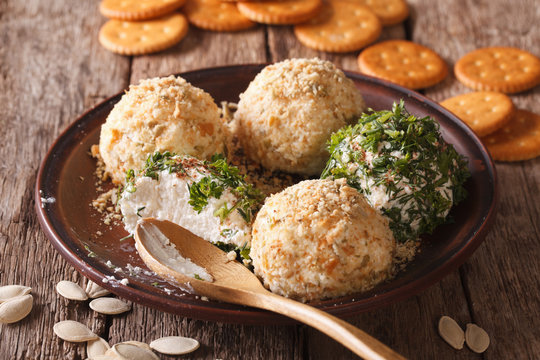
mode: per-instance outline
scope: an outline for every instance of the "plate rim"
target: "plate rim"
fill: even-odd
[[[220,309],[174,301],[163,302],[163,297],[158,294],[127,286],[111,286],[101,282],[106,275],[90,265],[65,242],[53,226],[41,201],[41,192],[44,174],[56,151],[68,135],[79,127],[81,122],[95,112],[118,101],[126,89],[107,98],[85,111],[63,129],[53,142],[42,160],[37,174],[34,192],[35,200],[35,208],[41,227],[49,241],[67,262],[86,277],[121,297],[127,298],[137,303],[163,311],[202,320],[229,323],[254,324],[291,324],[296,322],[281,315],[263,310],[239,306],[239,310]],[[399,287],[357,302],[351,302],[329,307],[323,303],[312,305],[339,317],[344,317],[386,306],[409,298],[435,284],[466,261],[481,244],[494,222],[497,206],[499,202],[498,181],[495,165],[489,153],[476,134],[462,121],[457,116],[434,101],[416,91],[405,88],[385,80],[352,71],[342,71],[354,81],[369,82],[401,93],[405,96],[411,97],[439,112],[460,128],[474,144],[482,155],[493,185],[490,189],[492,200],[486,215],[474,235],[443,264],[425,275]],[[269,63],[246,64],[209,67],[174,74],[172,75],[186,77],[203,77],[207,73],[221,72],[225,73],[246,68],[260,70]]]

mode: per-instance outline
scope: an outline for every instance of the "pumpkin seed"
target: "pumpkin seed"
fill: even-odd
[[[30,293],[32,289],[30,287],[19,285],[7,285],[5,286],[1,286],[0,289],[0,304],[15,297],[22,296],[26,295]]]
[[[463,349],[463,346],[465,339],[464,331],[462,329],[455,320],[447,316],[442,316],[439,321],[438,328],[440,336],[446,341],[449,345],[458,350]]]
[[[87,283],[85,292],[89,298],[96,298],[104,296],[109,294],[111,293],[107,290],[103,288],[94,282],[90,280],[89,279]]]
[[[108,354],[112,349],[112,353],[118,357],[123,360],[159,360],[156,354],[151,351],[144,348],[131,343],[127,343],[119,343],[114,345],[107,353]]]
[[[130,310],[132,306],[118,299],[114,298],[106,297],[96,299],[92,300],[89,305],[91,309],[99,313],[111,315],[119,314]]]
[[[21,320],[28,315],[31,311],[33,304],[33,298],[31,294],[26,294],[26,295],[14,297],[0,304],[0,323],[13,323]]]
[[[482,353],[488,349],[490,342],[489,336],[485,330],[478,326],[474,324],[467,324],[466,328],[465,337],[466,342],[468,347],[473,351],[477,353]]]
[[[122,342],[122,344],[128,344],[132,345],[151,351],[151,349],[149,345],[145,343],[137,341],[124,341],[126,342]],[[105,355],[115,357],[113,358],[118,359],[117,355],[114,349],[110,348],[105,354]]]
[[[98,356],[90,357],[86,360],[117,360],[117,358],[116,356],[100,355],[96,355]]]
[[[97,339],[99,337],[95,334],[83,324],[76,321],[66,320],[56,323],[53,328],[54,333],[63,340],[71,342],[84,342]]]
[[[96,358],[99,355],[105,355],[106,351],[111,348],[110,347],[107,341],[100,337],[96,339],[88,341],[86,349],[87,349],[87,356],[92,359]]]
[[[183,337],[177,336],[169,336],[167,337],[163,337],[155,340],[150,343],[150,347],[154,350],[160,353],[170,355],[181,355],[189,353],[194,351],[199,348],[200,344],[197,340],[190,338]]]
[[[84,301],[88,299],[88,297],[83,289],[79,285],[75,283],[70,281],[63,280],[58,282],[56,286],[56,290],[58,294],[59,294],[65,298],[72,300],[80,301]]]
[[[125,344],[129,344],[137,346],[147,350],[151,350],[150,346],[146,343],[138,341],[126,341],[122,343]]]

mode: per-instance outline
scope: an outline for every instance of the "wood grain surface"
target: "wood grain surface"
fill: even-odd
[[[85,280],[54,250],[39,227],[34,209],[33,189],[39,164],[54,140],[67,125],[88,108],[144,78],[221,65],[278,61],[286,58],[318,56],[332,61],[344,69],[357,71],[356,53],[336,55],[312,51],[299,44],[289,26],[258,26],[248,31],[233,33],[215,33],[191,28],[184,41],[169,50],[148,56],[124,57],[107,52],[99,44],[97,34],[105,19],[99,13],[97,0],[64,1],[0,0],[0,154],[0,285],[23,284],[33,287],[34,307],[30,315],[19,323],[0,326],[0,359],[86,359],[86,347],[61,341],[51,332],[55,322],[68,319],[81,321],[111,343],[128,340],[150,341],[160,336],[177,335],[193,337],[200,341],[201,348],[181,359],[352,359],[354,355],[324,335],[304,326],[241,326],[192,320],[164,313],[136,304],[131,312],[118,316],[99,315],[90,310],[87,304],[64,300],[55,293],[54,286],[59,280],[68,279],[84,284]],[[482,245],[462,267],[415,297],[347,320],[411,359],[534,359],[540,356],[540,159],[514,163],[497,163],[501,202],[495,224]],[[408,0],[412,15],[404,24],[385,29],[380,39],[408,38],[434,49],[452,66],[464,53],[483,46],[504,45],[520,47],[540,56],[540,8],[535,0],[450,1]],[[440,315],[450,315],[464,327],[470,321],[484,328],[491,335],[491,345],[484,354],[478,355],[467,349],[455,351],[438,336],[436,327]],[[469,91],[451,74],[444,82],[423,92],[436,101]],[[518,107],[540,113],[540,86],[532,90],[511,96]],[[178,358],[160,355],[164,359]]]

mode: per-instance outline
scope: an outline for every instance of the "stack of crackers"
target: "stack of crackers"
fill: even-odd
[[[294,32],[300,42],[306,46],[318,50],[332,52],[348,52],[358,50],[376,41],[380,34],[382,27],[399,23],[406,19],[409,13],[408,6],[404,0],[260,0],[236,2],[231,0],[102,0],[100,7],[101,13],[110,19],[100,30],[99,41],[108,50],[125,55],[137,55],[160,51],[172,46],[177,43],[186,35],[189,23],[199,28],[214,31],[237,31],[251,28],[258,23],[276,25],[295,25]]]
[[[454,69],[457,79],[465,85],[477,91],[453,97],[442,101],[441,105],[453,112],[468,125],[482,140],[495,160],[504,161],[517,161],[530,159],[540,156],[540,116],[524,109],[516,109],[511,99],[507,94],[512,94],[528,90],[540,84],[540,59],[527,51],[510,47],[487,47],[470,52],[456,62]]]

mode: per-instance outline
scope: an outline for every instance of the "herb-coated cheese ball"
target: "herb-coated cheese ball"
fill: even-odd
[[[220,118],[219,109],[209,94],[187,82],[181,77],[170,76],[163,78],[156,78],[144,80],[137,85],[132,85],[112,110],[101,130],[99,149],[107,170],[115,183],[124,183],[127,169],[140,170],[148,156],[156,151],[166,151],[193,156],[202,159],[207,159],[216,153],[221,153],[224,148],[226,135],[224,122]]]
[[[305,175],[319,175],[328,156],[325,145],[331,133],[356,120],[365,109],[365,103],[355,84],[330,62],[316,59],[290,59],[265,67],[254,79],[240,98],[235,116],[242,145],[250,157],[267,168]]]
[[[428,117],[418,118],[408,112],[402,102],[394,104],[391,111],[386,110],[364,114],[356,125],[344,128],[333,134],[329,148],[331,153],[330,158],[321,178],[344,178],[354,187],[364,194],[369,204],[387,217],[396,240],[401,243],[417,239],[421,234],[430,233],[439,225],[445,222],[452,206],[465,198],[466,191],[463,185],[470,175],[465,158],[457,152],[451,144],[446,143],[439,130],[439,125],[435,119]]]
[[[253,225],[251,255],[255,272],[272,292],[303,301],[335,297],[368,290],[388,278],[391,274],[396,243],[388,224],[388,220],[371,207],[357,190],[347,185],[344,178],[336,181],[326,180],[305,180],[268,198],[258,214]]]

